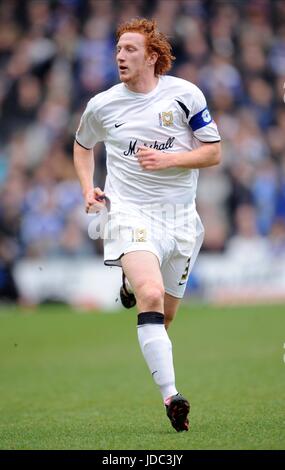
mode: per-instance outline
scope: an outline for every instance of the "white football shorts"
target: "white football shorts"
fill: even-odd
[[[164,283],[165,292],[177,298],[183,298],[188,278],[201,247],[204,236],[204,228],[195,207],[177,206],[149,207],[137,208],[139,207],[116,208],[112,206],[104,231],[104,264],[108,266],[121,266],[121,259],[124,254],[135,251],[149,251],[155,254],[158,258]]]

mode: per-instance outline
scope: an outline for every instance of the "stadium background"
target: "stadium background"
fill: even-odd
[[[47,1],[1,0],[0,5],[0,409],[0,449],[284,449],[285,340],[284,336],[285,258],[285,2],[281,0],[214,1],[194,0],[81,1],[77,0]],[[73,138],[82,112],[89,98],[118,81],[114,57],[114,33],[117,23],[139,15],[156,18],[161,29],[170,37],[177,59],[171,73],[195,82],[204,91],[222,136],[223,160],[221,166],[200,171],[198,207],[206,229],[205,242],[187,289],[189,295],[170,331],[174,352],[177,384],[192,402],[191,432],[178,434],[169,426],[158,394],[139,351],[135,331],[136,317],[133,311],[122,311],[116,299],[120,282],[120,270],[104,268],[102,264],[102,242],[89,239],[88,228],[91,219],[86,216],[72,161]],[[96,184],[103,185],[105,174],[105,158],[103,146],[95,148],[97,160]],[[232,306],[222,304],[252,302],[256,305]]]
[[[59,271],[55,261],[61,262],[61,271],[67,276],[74,261],[81,276],[68,282],[77,285],[84,277],[80,261],[93,260],[93,267],[101,265],[102,243],[91,240],[87,229],[90,219],[84,214],[81,194],[72,163],[72,149],[74,134],[87,101],[95,94],[117,83],[118,78],[114,56],[114,31],[118,23],[139,15],[156,18],[159,26],[171,39],[176,60],[171,73],[195,83],[204,91],[222,137],[223,161],[219,167],[200,171],[198,206],[206,231],[202,253],[210,256],[200,257],[200,271],[194,272],[189,287],[195,294],[215,300],[284,298],[285,276],[281,261],[285,256],[285,107],[284,103],[285,59],[285,4],[283,0],[272,2],[268,0],[222,2],[176,0],[100,1],[11,1],[0,2],[0,224],[0,282],[1,296],[36,303],[48,297],[60,300],[61,294],[51,282]],[[102,144],[95,149],[97,159],[96,184],[103,186],[105,175],[105,154]],[[86,291],[77,301],[95,306],[96,298]],[[105,273],[93,271],[89,262],[87,271],[98,277]],[[57,277],[56,285],[64,291],[64,280]],[[107,300],[103,297],[101,306],[105,307]],[[112,274],[117,288],[117,274]],[[220,292],[221,283],[227,289]],[[72,295],[67,291],[65,301]]]

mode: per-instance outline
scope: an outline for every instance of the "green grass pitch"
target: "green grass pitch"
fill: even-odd
[[[248,449],[285,449],[285,306],[213,307],[188,303],[181,308],[169,332],[173,345],[177,388],[191,400],[191,430],[187,433],[176,433],[166,417],[159,392],[153,382],[139,350],[136,334],[136,310],[104,314],[76,314],[70,308],[61,306],[41,306],[32,314],[15,307],[1,308],[0,321],[0,449],[82,449],[127,450]]]

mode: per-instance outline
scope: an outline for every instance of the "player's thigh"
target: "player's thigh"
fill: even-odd
[[[135,293],[141,289],[143,285],[155,286],[163,291],[163,279],[161,273],[158,257],[153,253],[149,251],[132,251],[124,255],[121,260],[122,267],[125,274]]]

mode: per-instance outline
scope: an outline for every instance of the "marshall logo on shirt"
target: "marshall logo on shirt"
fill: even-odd
[[[165,143],[158,143],[156,139],[153,144],[149,145],[148,145],[144,143],[144,145],[150,148],[152,148],[163,151],[173,147],[174,143],[175,137],[169,137]],[[137,140],[133,141],[131,140],[129,144],[129,146],[128,150],[123,152],[124,155],[127,156],[135,155],[138,151]]]

